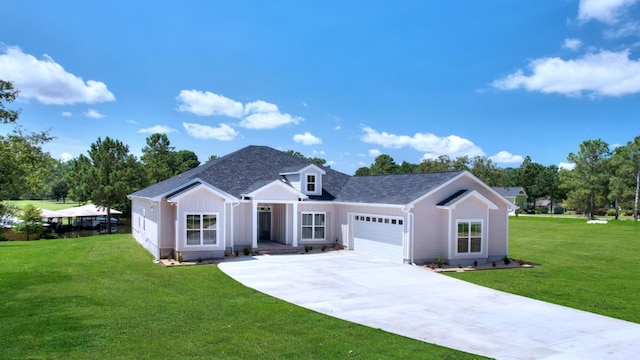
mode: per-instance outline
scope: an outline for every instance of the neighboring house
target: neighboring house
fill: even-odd
[[[559,203],[553,202],[548,198],[542,198],[544,199],[540,199],[536,200],[535,205],[536,208],[540,208],[541,212],[545,213],[562,214],[566,211],[565,210]]]
[[[509,201],[514,204],[516,204],[520,208],[524,208],[527,202],[528,196],[523,187],[493,187],[494,190],[503,196]]]
[[[428,263],[442,257],[455,264],[468,264],[476,260],[480,263],[501,258],[508,254],[508,212],[514,205],[467,171],[405,174],[353,177],[271,148],[262,146],[249,146],[129,195],[132,202],[132,233],[135,239],[157,259],[175,256],[179,251],[185,260],[201,258],[220,258],[235,251],[242,252],[244,248],[259,249],[275,242],[285,247],[297,248],[306,246],[337,245],[347,249],[386,257],[410,263]]]

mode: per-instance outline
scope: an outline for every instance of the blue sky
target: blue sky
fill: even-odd
[[[397,162],[415,162],[439,156],[486,156],[502,167],[518,167],[526,155],[541,164],[565,166],[568,153],[578,151],[581,141],[600,138],[614,147],[640,136],[640,0],[328,1],[318,2],[282,1],[5,1],[0,29],[0,79],[13,81],[22,94],[12,107],[22,108],[20,123],[31,131],[51,129],[55,139],[44,148],[57,158],[78,157],[99,137],[109,136],[126,143],[137,157],[152,132],[165,132],[176,150],[193,150],[203,163],[212,154],[221,156],[248,145],[266,145],[326,159],[333,168],[351,175],[360,166],[369,166],[380,153],[390,154]],[[5,133],[11,126],[0,125]]]

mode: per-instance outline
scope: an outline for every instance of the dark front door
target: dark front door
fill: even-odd
[[[262,212],[258,212],[258,240],[260,241],[267,240],[271,240],[271,212],[264,212],[260,211]]]

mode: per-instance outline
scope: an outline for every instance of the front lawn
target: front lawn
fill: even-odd
[[[166,268],[152,263],[150,255],[137,244],[129,234],[28,242],[0,242],[0,287],[2,294],[0,309],[0,350],[2,359],[146,359],[195,359],[399,359],[403,358],[470,359],[480,357],[429,344],[332,318],[279,300],[245,287],[225,275],[215,265]]]
[[[509,224],[509,239],[510,257],[541,264],[531,269],[490,270],[459,273],[447,273],[451,276],[481,285],[528,297],[617,318],[640,323],[640,251],[640,223],[632,221],[610,221],[605,225],[588,225],[584,219],[521,217],[510,217]]]

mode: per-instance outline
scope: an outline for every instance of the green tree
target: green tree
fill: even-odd
[[[26,204],[18,216],[21,221],[14,227],[14,232],[20,233],[27,234],[27,240],[30,240],[30,234],[41,234],[43,230],[42,220],[40,212],[40,209],[36,208],[33,204]]]
[[[30,192],[39,193],[46,188],[45,175],[55,162],[49,154],[42,150],[42,146],[52,139],[48,131],[28,133],[21,126],[16,126],[12,131],[0,136],[0,201],[9,198],[17,198]],[[13,124],[17,122],[20,110],[7,110],[5,104],[13,102],[17,97],[19,93],[13,86],[11,82],[0,80],[0,124]],[[0,216],[5,214],[0,212]]]
[[[595,213],[594,211],[597,201],[606,199],[608,182],[610,174],[608,160],[610,156],[610,152],[608,144],[599,138],[595,140],[587,140],[581,143],[579,153],[569,153],[567,160],[575,165],[574,169],[570,172],[565,184],[568,188],[568,198],[572,199],[576,204],[582,201],[588,201],[587,209],[589,218],[594,218]]]
[[[197,155],[193,151],[187,150],[180,150],[174,153],[174,155],[176,158],[176,166],[173,170],[173,175],[176,175],[197,167],[200,165],[200,160],[199,162]]]
[[[213,161],[219,158],[219,156],[213,154],[209,156],[207,160],[207,162]]]
[[[174,171],[177,167],[177,159],[174,153],[174,147],[172,147],[166,134],[154,133],[146,139],[146,145],[142,150],[141,160],[144,166],[150,184],[154,184],[164,180],[174,175]]]
[[[371,165],[370,170],[370,174],[372,175],[391,174],[395,174],[399,172],[400,167],[397,165],[392,157],[386,154],[382,154],[375,157],[375,162]]]
[[[507,173],[494,164],[491,159],[483,156],[477,156],[473,158],[471,167],[469,171],[478,178],[485,183],[490,186],[507,186]]]
[[[67,178],[68,173],[71,171],[71,162],[59,161],[53,167],[47,178],[47,183],[49,187],[49,192],[48,197],[57,201],[61,200],[65,203],[68,196],[70,190],[69,185]]]
[[[439,157],[431,159],[423,159],[420,164],[418,164],[415,170],[417,172],[440,172],[452,170],[453,163],[449,156],[445,155],[440,155]]]
[[[90,159],[82,153],[78,158],[69,161],[70,170],[65,177],[69,185],[69,197],[82,204],[87,203],[91,197],[91,184],[86,178],[87,175],[92,165]]]
[[[317,165],[323,166],[327,167],[329,166],[326,166],[326,160],[322,158],[316,157],[306,157],[301,153],[297,151],[291,150],[287,150],[286,153],[299,158],[304,159]]]
[[[143,168],[134,156],[129,153],[129,148],[120,141],[106,137],[104,141],[100,138],[90,146],[88,162],[82,159],[78,168],[85,173],[75,173],[75,180],[81,182],[84,190],[88,192],[88,197],[94,204],[106,208],[108,220],[111,216],[111,209],[117,207],[126,211],[129,206],[126,196],[144,186],[144,179],[139,175],[143,173]],[[107,221],[108,227],[110,233],[110,221]]]
[[[15,123],[19,116],[20,110],[9,110],[5,108],[5,103],[12,103],[18,97],[19,91],[15,89],[12,82],[6,81],[0,79],[0,123],[4,124],[11,123]]]
[[[634,218],[636,221],[638,217],[638,195],[640,183],[640,136],[637,136],[634,140],[629,142],[624,146],[617,147],[614,151],[610,159],[610,163],[611,175],[609,179],[609,200],[614,201],[616,212],[616,220],[619,216],[618,212],[620,207],[633,208]]]
[[[354,175],[357,176],[367,176],[371,175],[369,167],[361,167],[356,170]]]
[[[405,174],[409,173],[413,173],[418,172],[418,165],[416,164],[410,163],[406,161],[404,161],[399,165],[398,172],[399,173]]]

